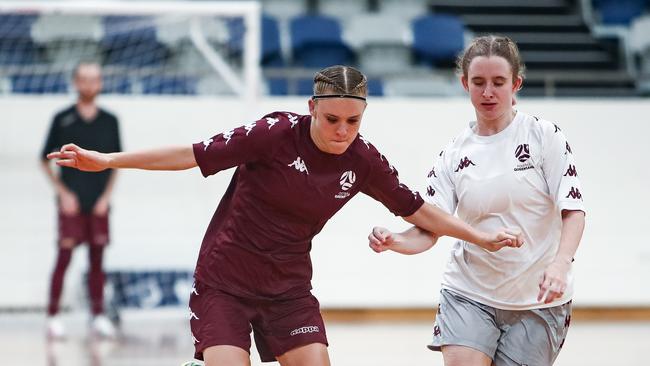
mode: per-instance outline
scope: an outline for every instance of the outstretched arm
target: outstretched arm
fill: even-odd
[[[417,227],[412,227],[401,233],[394,233],[387,229],[382,227],[375,227],[368,237],[369,245],[375,252],[380,253],[387,250],[391,250],[403,254],[409,255],[421,253],[431,248],[437,242],[438,236],[434,234],[425,231]]]
[[[73,144],[67,144],[62,147],[59,152],[54,152],[47,155],[48,159],[57,159],[56,164],[62,166],[70,167],[85,171],[100,171],[111,168],[129,168],[149,170],[183,170],[192,168],[197,166],[192,145],[167,147],[131,152],[103,153],[84,149]]]
[[[428,203],[424,203],[413,215],[404,217],[405,220],[424,230],[441,236],[445,235],[454,237],[477,245],[489,251],[496,251],[506,246],[513,247],[520,247],[523,243],[523,238],[519,231],[505,229],[501,231],[493,233],[486,233],[475,229],[461,220],[453,216],[448,214],[437,207]]]

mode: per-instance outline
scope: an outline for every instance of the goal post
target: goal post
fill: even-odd
[[[0,14],[5,24],[0,26],[0,72],[5,76],[59,72],[69,75],[76,61],[91,59],[100,61],[112,76],[121,74],[131,79],[159,74],[168,75],[189,75],[201,81],[206,78],[218,79],[219,87],[205,87],[195,94],[219,93],[225,90],[255,104],[261,91],[260,48],[260,33],[261,5],[255,1],[150,1],[142,2],[120,1],[56,1],[0,1]],[[126,40],[124,35],[130,32],[141,42]],[[16,19],[16,31],[12,30],[10,19]],[[11,43],[14,38],[22,40],[18,47]],[[130,90],[136,93],[143,91],[141,85]],[[82,49],[80,39],[91,42]],[[244,34],[233,34],[233,29],[239,29]],[[233,27],[234,21],[244,25]],[[159,42],[161,46],[154,46],[152,42]],[[118,50],[116,44],[124,48]]]

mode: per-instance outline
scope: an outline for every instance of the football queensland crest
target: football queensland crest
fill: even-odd
[[[352,171],[347,171],[342,174],[342,175],[340,179],[340,183],[342,191],[346,191],[350,189],[354,183],[356,179],[356,174]]]

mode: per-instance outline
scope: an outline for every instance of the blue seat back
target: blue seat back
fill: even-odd
[[[464,23],[457,17],[452,15],[440,14],[429,14],[414,19],[412,23],[413,35],[413,50],[416,56],[421,60],[427,63],[436,63],[442,61],[448,62],[455,60],[457,54],[463,50],[464,44]]]

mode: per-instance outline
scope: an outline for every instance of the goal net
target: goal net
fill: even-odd
[[[252,1],[150,1],[144,2],[114,1],[1,1],[0,6],[0,87],[2,94],[15,93],[39,94],[72,92],[71,75],[77,63],[84,61],[98,62],[103,66],[104,80],[104,93],[123,94],[173,94],[177,95],[230,94],[255,102],[260,89],[260,5]]]

